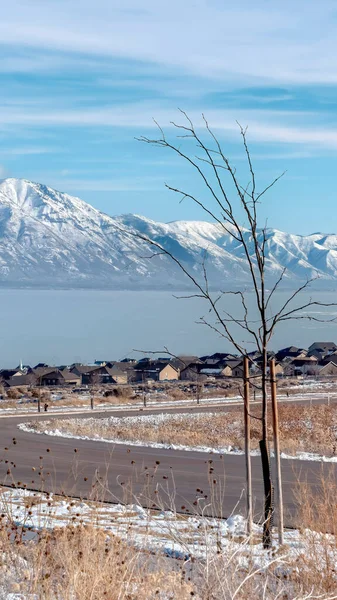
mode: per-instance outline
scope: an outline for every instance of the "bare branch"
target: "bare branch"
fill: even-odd
[[[266,310],[274,294],[278,288],[282,281],[286,271],[286,267],[285,266],[282,270],[281,274],[275,283],[271,291],[266,299]]]
[[[284,312],[294,299],[302,292],[309,287],[312,282],[319,278],[315,277],[310,279],[309,279],[302,285],[298,288],[291,294],[278,312],[270,319],[267,321],[271,321],[271,325],[268,329],[267,334],[272,333],[280,317],[284,316]],[[301,310],[300,306],[297,310]],[[311,304],[309,303],[308,307]]]
[[[261,193],[257,195],[256,200],[256,202],[258,202],[262,196],[274,186],[286,173],[288,171],[284,171],[269,184]]]

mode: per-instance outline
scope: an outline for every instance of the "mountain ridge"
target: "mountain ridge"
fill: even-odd
[[[45,287],[66,288],[77,287],[107,289],[190,289],[189,282],[176,264],[166,256],[154,256],[150,261],[151,247],[137,237],[137,232],[152,239],[174,254],[195,277],[199,279],[205,254],[209,284],[216,289],[249,285],[249,274],[242,247],[219,224],[206,221],[175,221],[160,223],[139,215],[130,214],[113,217],[105,214],[80,199],[41,184],[22,179],[7,178],[0,181],[0,287]],[[337,234],[315,233],[307,236],[285,233],[276,229],[268,228],[266,271],[271,284],[286,266],[285,283],[290,287],[316,275],[320,276],[320,285],[331,286],[337,285]],[[249,231],[243,228],[243,232],[248,244],[252,244]]]

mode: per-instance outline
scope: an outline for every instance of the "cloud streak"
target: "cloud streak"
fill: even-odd
[[[337,83],[337,52],[335,3],[331,0],[323,0],[319,3],[299,0],[295,3],[286,0],[282,3],[267,4],[262,0],[253,3],[243,0],[237,8],[228,3],[200,0],[184,2],[173,0],[169,3],[146,0],[142,2],[142,10],[138,11],[136,0],[127,0],[112,2],[108,0],[97,0],[94,4],[88,0],[79,0],[51,2],[14,0],[3,7],[0,28],[2,44],[15,48],[20,40],[20,46],[57,52],[64,58],[65,53],[83,55],[89,57],[113,57],[129,59],[157,64],[212,78],[259,79],[263,81],[297,83]],[[26,68],[36,68],[27,61]]]
[[[153,117],[165,128],[173,130],[172,121],[183,122],[183,116],[169,108],[152,107],[149,103],[134,104],[113,106],[104,108],[51,110],[38,108],[39,110],[15,108],[11,109],[6,106],[0,107],[0,128],[9,126],[18,127],[22,126],[40,128],[70,126],[76,128],[107,128],[126,129],[132,132],[132,136],[156,129]],[[223,110],[211,108],[205,112],[210,125],[218,133],[228,135],[234,139],[239,137],[238,120],[245,126],[249,125],[248,135],[250,140],[261,142],[276,142],[280,144],[309,145],[313,147],[337,149],[337,127],[325,127],[320,124],[320,116],[309,112],[264,111],[258,110]],[[201,112],[194,109],[187,112],[197,127],[204,127]],[[42,153],[43,149],[32,149],[26,153]]]

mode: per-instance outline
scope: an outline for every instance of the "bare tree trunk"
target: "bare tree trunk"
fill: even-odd
[[[244,356],[244,413],[245,435],[245,450],[246,472],[246,487],[247,509],[247,535],[251,538],[253,526],[252,503],[252,482],[251,467],[250,444],[250,403],[249,380],[249,365],[248,358]]]
[[[263,359],[262,366],[262,437],[260,444],[262,466],[264,486],[264,512],[263,535],[263,546],[267,549],[271,548],[272,540],[272,527],[273,505],[273,493],[270,469],[270,465],[268,449],[267,424],[267,351],[266,344],[263,349],[262,358]]]
[[[283,531],[284,527],[283,512],[283,499],[282,486],[281,463],[280,456],[279,435],[278,411],[276,385],[275,368],[275,361],[273,358],[270,362],[270,371],[271,391],[272,405],[273,427],[274,448],[276,467],[276,491],[278,507],[278,530],[279,544],[283,546],[284,540]]]
[[[95,409],[94,408],[94,391],[92,388],[90,396],[90,400],[91,410]]]

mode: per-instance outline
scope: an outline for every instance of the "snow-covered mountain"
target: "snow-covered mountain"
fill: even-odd
[[[113,218],[102,213],[83,201],[40,184],[20,179],[5,179],[0,182],[0,286],[78,287],[124,289],[188,289],[189,283],[177,265],[167,256],[159,255],[153,256],[154,250],[132,234],[139,232],[156,241],[169,250],[198,278],[202,276],[202,263],[206,254],[206,268],[210,284],[217,289],[242,285],[249,282],[248,272],[242,248],[236,241],[217,224],[197,221],[178,221],[166,224],[158,223],[140,216],[128,215]],[[286,276],[289,286],[319,273],[321,282],[330,285],[337,281],[337,235],[314,234],[307,236],[297,236],[269,229],[267,246],[268,254],[267,268],[271,283],[279,274],[283,266],[287,268]]]

